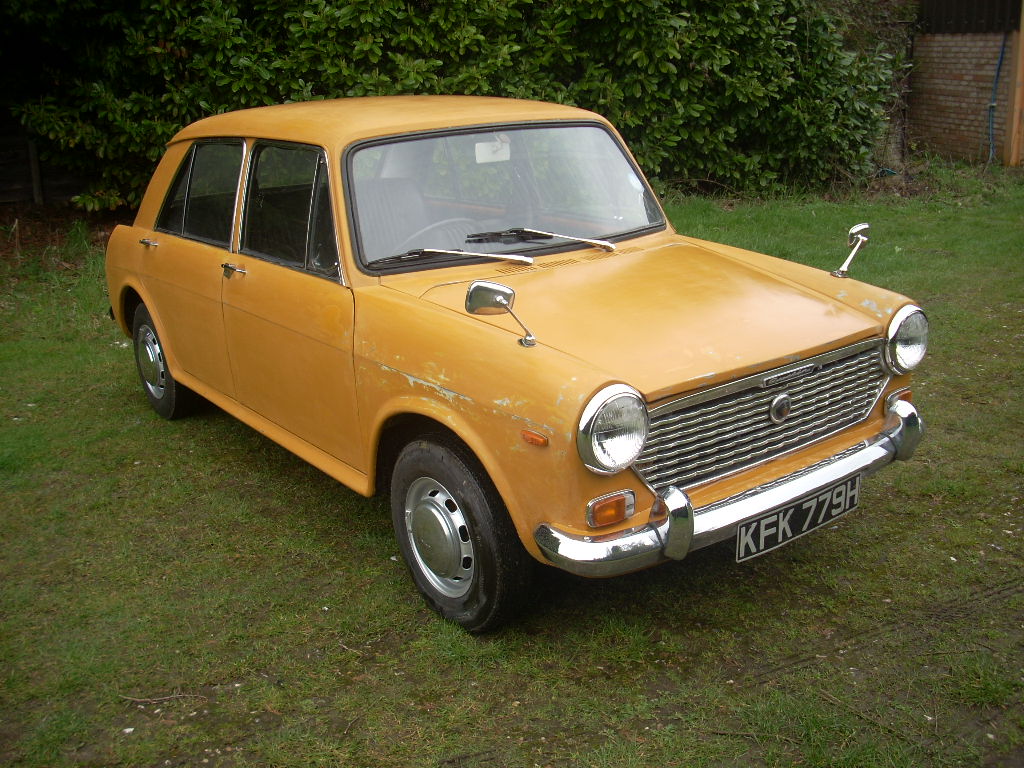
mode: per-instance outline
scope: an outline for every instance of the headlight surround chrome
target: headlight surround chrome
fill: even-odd
[[[649,423],[647,408],[641,395],[633,388],[623,384],[614,384],[603,388],[592,397],[582,412],[577,433],[577,448],[583,463],[595,473],[608,475],[617,473],[632,464],[640,453],[647,438]]]
[[[923,311],[915,305],[906,305],[893,316],[888,328],[885,354],[888,367],[896,374],[903,374],[915,369],[923,359],[927,350],[928,330],[928,321]]]

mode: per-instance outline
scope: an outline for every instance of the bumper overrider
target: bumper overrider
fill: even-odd
[[[871,474],[894,461],[910,459],[924,432],[924,425],[915,407],[907,400],[897,400],[889,406],[883,430],[873,437],[831,458],[783,478],[703,507],[695,508],[686,493],[672,485],[658,496],[659,520],[643,527],[605,536],[581,536],[564,532],[547,524],[540,525],[535,532],[535,541],[546,558],[557,567],[582,576],[595,577],[614,576],[638,570],[669,560],[680,560],[692,551],[735,536],[738,525],[858,474]]]

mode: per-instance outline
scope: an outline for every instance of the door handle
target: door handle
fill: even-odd
[[[158,242],[149,238],[143,238],[139,239],[139,243],[145,246],[150,247],[156,247],[160,244]]]
[[[234,264],[228,263],[223,263],[219,266],[222,266],[224,277],[230,278],[233,273],[238,273],[243,275],[248,273],[244,268]]]

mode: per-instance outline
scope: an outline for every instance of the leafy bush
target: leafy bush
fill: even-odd
[[[113,8],[104,13],[101,2],[59,0],[42,8],[21,0],[0,14],[46,44],[74,29],[74,36],[59,38],[66,49],[62,71],[52,71],[49,95],[20,102],[14,109],[29,129],[50,142],[50,150],[89,172],[95,184],[77,200],[88,209],[137,203],[164,144],[181,126],[210,113],[286,101],[392,93],[460,93],[535,98],[579,105],[605,114],[619,127],[649,175],[687,186],[716,184],[742,190],[814,185],[863,172],[868,151],[877,135],[891,72],[885,55],[847,54],[834,27],[810,0],[455,0],[351,0],[347,2],[271,0],[202,0],[192,4],[153,0],[140,9]]]

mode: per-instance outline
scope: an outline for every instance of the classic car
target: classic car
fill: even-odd
[[[343,99],[273,106],[211,116],[184,128],[169,142],[131,226],[117,227],[108,244],[106,267],[113,317],[133,343],[142,389],[156,413],[170,420],[184,414],[200,395],[362,495],[389,494],[398,546],[417,588],[438,613],[474,632],[499,626],[521,605],[536,561],[592,578],[613,576],[682,558],[701,547],[731,539],[739,562],[773,550],[857,507],[865,476],[914,452],[924,428],[912,401],[910,373],[926,354],[927,319],[908,298],[847,277],[849,261],[832,273],[675,233],[633,157],[609,121],[586,110],[546,103],[480,97],[410,96]],[[863,224],[850,232],[854,252],[867,240]]]

